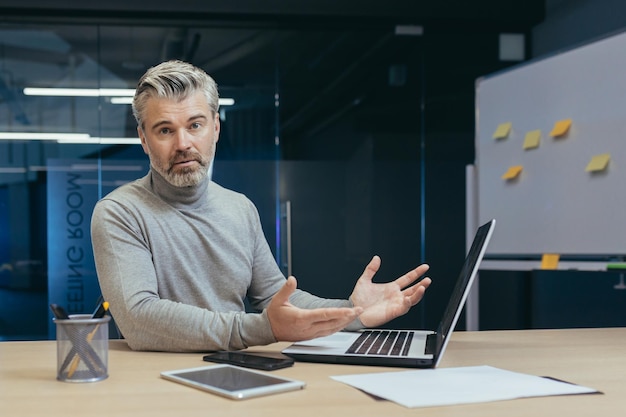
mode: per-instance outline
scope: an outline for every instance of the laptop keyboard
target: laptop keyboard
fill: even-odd
[[[367,355],[405,356],[407,356],[411,345],[413,332],[409,331],[383,330],[367,330],[362,332],[355,342],[348,349],[346,353],[350,354]]]

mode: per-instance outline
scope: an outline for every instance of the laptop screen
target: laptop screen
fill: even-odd
[[[484,254],[496,220],[492,220],[481,226],[477,231],[467,256],[448,303],[437,331],[437,340],[435,353],[438,361],[444,348],[447,337],[454,329],[460,315],[463,306],[471,288],[473,279],[476,274],[481,261]]]

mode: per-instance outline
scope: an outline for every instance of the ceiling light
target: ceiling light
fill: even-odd
[[[23,174],[27,172],[26,168],[22,167],[0,167],[0,173],[3,174]]]
[[[23,89],[24,95],[31,96],[50,96],[81,97],[111,97],[110,102],[113,104],[131,104],[135,93],[135,89],[117,89],[97,88],[93,89],[71,88],[41,88],[27,87]],[[219,106],[231,106],[235,104],[235,100],[232,98],[219,98]]]
[[[125,137],[116,138],[114,137],[91,137],[86,138],[65,138],[57,140],[58,143],[63,144],[90,144],[95,145],[99,144],[108,145],[122,145],[137,144],[141,144],[141,140],[139,138]]]
[[[56,141],[63,140],[85,140],[90,138],[90,135],[86,133],[47,133],[25,132],[0,132],[0,140],[52,140]]]
[[[98,143],[103,144],[141,144],[141,140],[139,138],[125,137],[118,138],[108,137],[102,137],[98,138],[91,138],[98,141]]]
[[[39,88],[27,87],[23,89],[24,95],[33,96],[62,96],[85,97],[116,96],[134,96],[135,89],[114,89],[98,88],[94,89],[76,88]]]
[[[110,99],[110,103],[113,104],[123,104],[128,105],[132,104],[133,98],[134,97],[111,97]],[[234,105],[235,101],[233,98],[219,98],[219,105],[222,106],[230,106]]]
[[[125,145],[132,144],[141,144],[140,138],[134,137],[94,137],[86,133],[46,133],[24,132],[0,132],[0,140],[24,140],[55,141],[64,144],[89,144],[96,145],[101,144],[106,145],[121,144]]]
[[[110,103],[113,104],[123,104],[128,105],[132,104],[133,98],[134,97],[111,97],[110,99]]]

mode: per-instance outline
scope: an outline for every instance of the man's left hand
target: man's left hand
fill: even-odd
[[[357,282],[350,298],[355,307],[362,307],[363,311],[359,318],[364,327],[377,327],[389,321],[406,313],[423,298],[426,290],[431,283],[431,279],[426,277],[414,285],[417,280],[426,273],[429,268],[428,264],[423,264],[392,281],[387,283],[373,283],[372,279],[380,267],[381,261],[380,257],[374,256],[367,266]]]

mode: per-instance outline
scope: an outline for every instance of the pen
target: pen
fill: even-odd
[[[104,301],[105,301],[103,296],[101,294],[96,301],[95,303],[96,307],[92,315],[96,313],[96,312],[100,307]]]
[[[50,304],[50,308],[52,311],[56,319],[62,320],[69,319],[69,315],[67,313],[64,308],[56,304]]]
[[[105,314],[108,309],[109,305],[109,303],[105,301],[101,303],[100,303],[92,315],[92,319],[98,319],[104,317]]]

